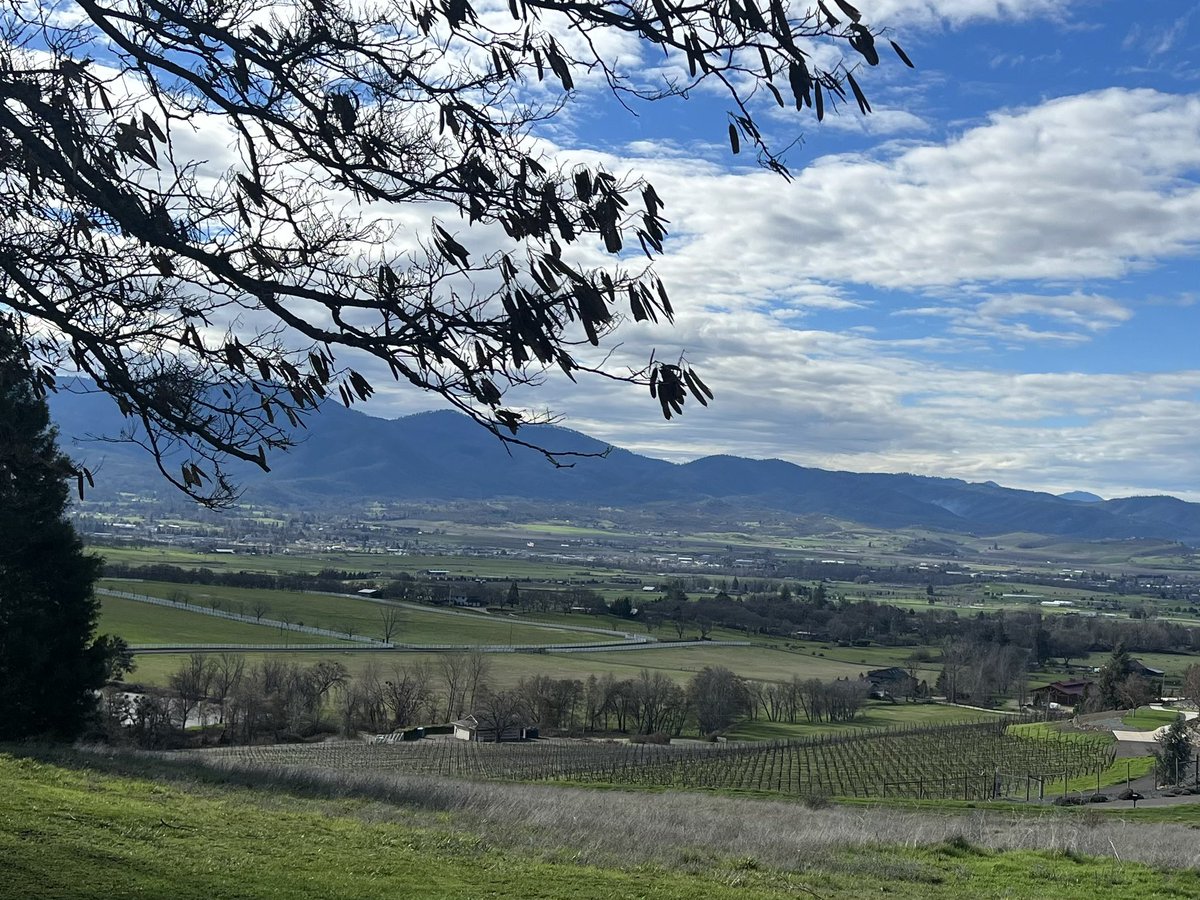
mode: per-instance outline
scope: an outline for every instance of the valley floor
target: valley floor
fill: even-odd
[[[10,747],[0,760],[0,895],[19,897],[364,897],[693,898],[817,897],[822,898],[1154,898],[1200,896],[1193,823],[1168,824],[1066,811],[1019,815],[1013,813],[916,811],[874,806],[809,809],[799,804],[693,794],[579,790],[533,785],[478,784],[433,778],[393,780],[385,791],[349,790],[335,783],[171,766],[152,757]]]

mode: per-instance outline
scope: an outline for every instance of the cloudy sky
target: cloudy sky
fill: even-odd
[[[1200,98],[1200,6],[1183,0],[855,0],[868,24],[888,27],[918,67],[908,70],[890,55],[860,78],[875,110],[865,119],[850,108],[824,119],[764,106],[761,122],[777,147],[802,139],[786,156],[795,178],[791,183],[729,152],[725,97],[702,88],[685,99],[623,109],[595,79],[578,76],[579,89],[561,115],[539,135],[550,153],[649,178],[664,199],[672,233],[657,268],[679,313],[674,328],[626,323],[612,362],[634,366],[684,353],[717,394],[714,404],[667,423],[644,390],[598,379],[576,386],[557,378],[513,400],[560,414],[564,424],[635,451],[680,461],[714,453],[781,458],[805,465],[861,471],[912,472],[1061,492],[1086,489],[1106,497],[1164,492],[1200,501]],[[609,35],[628,77],[652,85],[671,71],[649,48]],[[432,399],[378,380],[366,413],[389,418],[436,406]]]
[[[1195,4],[1170,0],[1138,5],[1102,0],[860,0],[865,22],[888,26],[918,66],[908,71],[892,57],[862,78],[876,112],[864,120],[849,109],[822,122],[780,114],[766,121],[778,143],[803,135],[786,159],[797,178],[791,184],[728,151],[723,98],[705,94],[626,112],[587,87],[548,137],[566,154],[601,161],[614,171],[644,173],[665,199],[673,230],[659,268],[680,314],[673,330],[629,324],[617,358],[643,362],[652,346],[664,357],[684,351],[717,393],[716,403],[666,424],[643,391],[605,383],[574,387],[552,380],[526,399],[563,415],[565,424],[630,449],[679,461],[713,453],[782,458],[799,464],[860,471],[905,471],[1047,490],[1089,490],[1105,496],[1166,492],[1200,501],[1200,309],[1200,15]],[[424,397],[386,391],[364,411],[390,417],[430,406]],[[657,64],[634,51],[630,57],[652,78]]]

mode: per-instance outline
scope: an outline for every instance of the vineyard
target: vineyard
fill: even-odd
[[[1056,781],[1099,773],[1112,762],[1111,743],[1101,736],[1069,735],[1045,729],[1024,733],[1009,722],[991,720],[958,724],[915,727],[793,741],[667,745],[599,741],[545,740],[528,743],[484,744],[436,738],[404,743],[376,744],[357,742],[234,748],[184,753],[189,759],[222,760],[259,767],[388,772],[502,780],[579,782],[648,787],[761,791],[794,796],[826,795],[844,797],[918,797],[940,799],[987,799],[1001,795],[1005,782]]]

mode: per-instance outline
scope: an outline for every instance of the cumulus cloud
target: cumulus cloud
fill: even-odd
[[[730,174],[668,161],[637,161],[668,199],[681,243],[671,254],[671,266],[700,283],[739,289],[747,273],[780,272],[784,265],[806,277],[892,288],[947,286],[976,280],[1113,278],[1153,260],[1190,254],[1200,237],[1200,186],[1192,176],[1200,162],[1200,98],[1139,90],[1113,89],[1053,100],[1031,109],[999,113],[947,143],[918,145],[891,157],[829,157],[815,161],[787,188],[769,173]],[[743,264],[731,271],[722,261],[735,253]]]
[[[946,319],[950,333],[993,338],[1009,343],[1027,341],[1077,343],[1086,341],[1096,334],[1116,327],[1132,318],[1133,312],[1129,307],[1111,297],[1076,292],[1065,295],[1018,293],[982,295],[942,305],[900,309],[893,312],[895,316]]]
[[[660,266],[682,312],[674,330],[642,324],[625,328],[614,362],[636,365],[656,346],[684,347],[719,395],[713,409],[691,411],[678,422],[657,423],[652,401],[596,384],[570,390],[552,378],[537,399],[569,415],[569,424],[621,445],[676,460],[725,451],[859,471],[912,471],[1056,490],[1087,488],[1109,495],[1159,491],[1194,497],[1200,470],[1189,447],[1200,425],[1200,372],[1021,373],[969,362],[973,357],[947,353],[981,342],[1077,345],[1131,322],[1137,306],[1111,292],[1080,288],[1082,281],[1109,283],[1172,259],[1193,258],[1199,234],[1200,107],[1195,97],[1117,89],[1052,100],[1031,109],[1001,111],[952,139],[884,154],[819,159],[790,186],[765,173],[725,170],[708,160],[609,158],[610,167],[646,170],[668,201],[676,233]],[[876,314],[871,328],[829,327],[830,317],[864,310],[927,323],[926,333],[898,333]]]
[[[1068,12],[1073,3],[1069,0],[863,0],[860,6],[863,16],[873,23],[888,25],[918,25],[926,27],[948,24],[957,27],[977,21],[1022,20],[1038,17],[1059,18]]]

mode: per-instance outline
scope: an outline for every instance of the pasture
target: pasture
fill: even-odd
[[[512,688],[522,678],[535,675],[586,680],[589,675],[601,676],[611,672],[617,679],[635,678],[642,669],[662,671],[678,683],[684,683],[706,664],[723,664],[735,671],[753,668],[759,647],[697,647],[690,649],[661,650],[657,649],[621,651],[609,653],[565,653],[543,652],[493,653],[488,655],[490,666],[489,684],[496,689]],[[349,649],[345,651],[284,651],[265,653],[250,651],[244,654],[251,665],[268,656],[308,665],[323,658],[342,662],[351,674],[356,674],[369,666],[411,665],[425,663],[435,667],[442,655],[435,652],[371,651]],[[164,685],[170,672],[176,670],[187,657],[187,653],[138,654],[138,668],[131,679],[147,684]],[[795,673],[806,677],[814,670],[803,657],[796,656]],[[669,666],[659,656],[664,653],[669,654]]]
[[[349,772],[269,773],[244,768],[177,766],[162,760],[26,748],[0,754],[6,803],[0,813],[0,879],[13,896],[96,898],[139,895],[180,898],[417,896],[443,900],[496,896],[589,900],[631,897],[659,900],[817,897],[844,900],[885,893],[896,900],[958,900],[981,897],[1142,900],[1200,895],[1194,834],[1195,807],[1171,809],[1178,824],[1124,823],[1118,813],[1095,823],[1069,811],[1020,816],[974,811],[969,814],[878,808],[865,817],[860,808],[811,809],[799,803],[676,793],[645,794]]]
[[[395,642],[421,644],[536,644],[605,642],[614,638],[561,626],[534,626],[513,617],[408,604],[387,605],[353,597],[285,591],[145,581],[103,581],[103,587],[167,599],[187,598],[188,602],[203,607],[215,600],[224,609],[256,616],[257,604],[262,604],[265,618],[318,627],[378,639],[383,637],[382,614],[384,610],[394,610],[398,617],[398,625],[391,639]]]
[[[117,597],[101,596],[101,612],[97,633],[118,635],[132,644],[277,644],[281,646],[336,643],[338,639],[278,629],[272,626],[235,621],[206,615],[201,612],[162,607]]]

